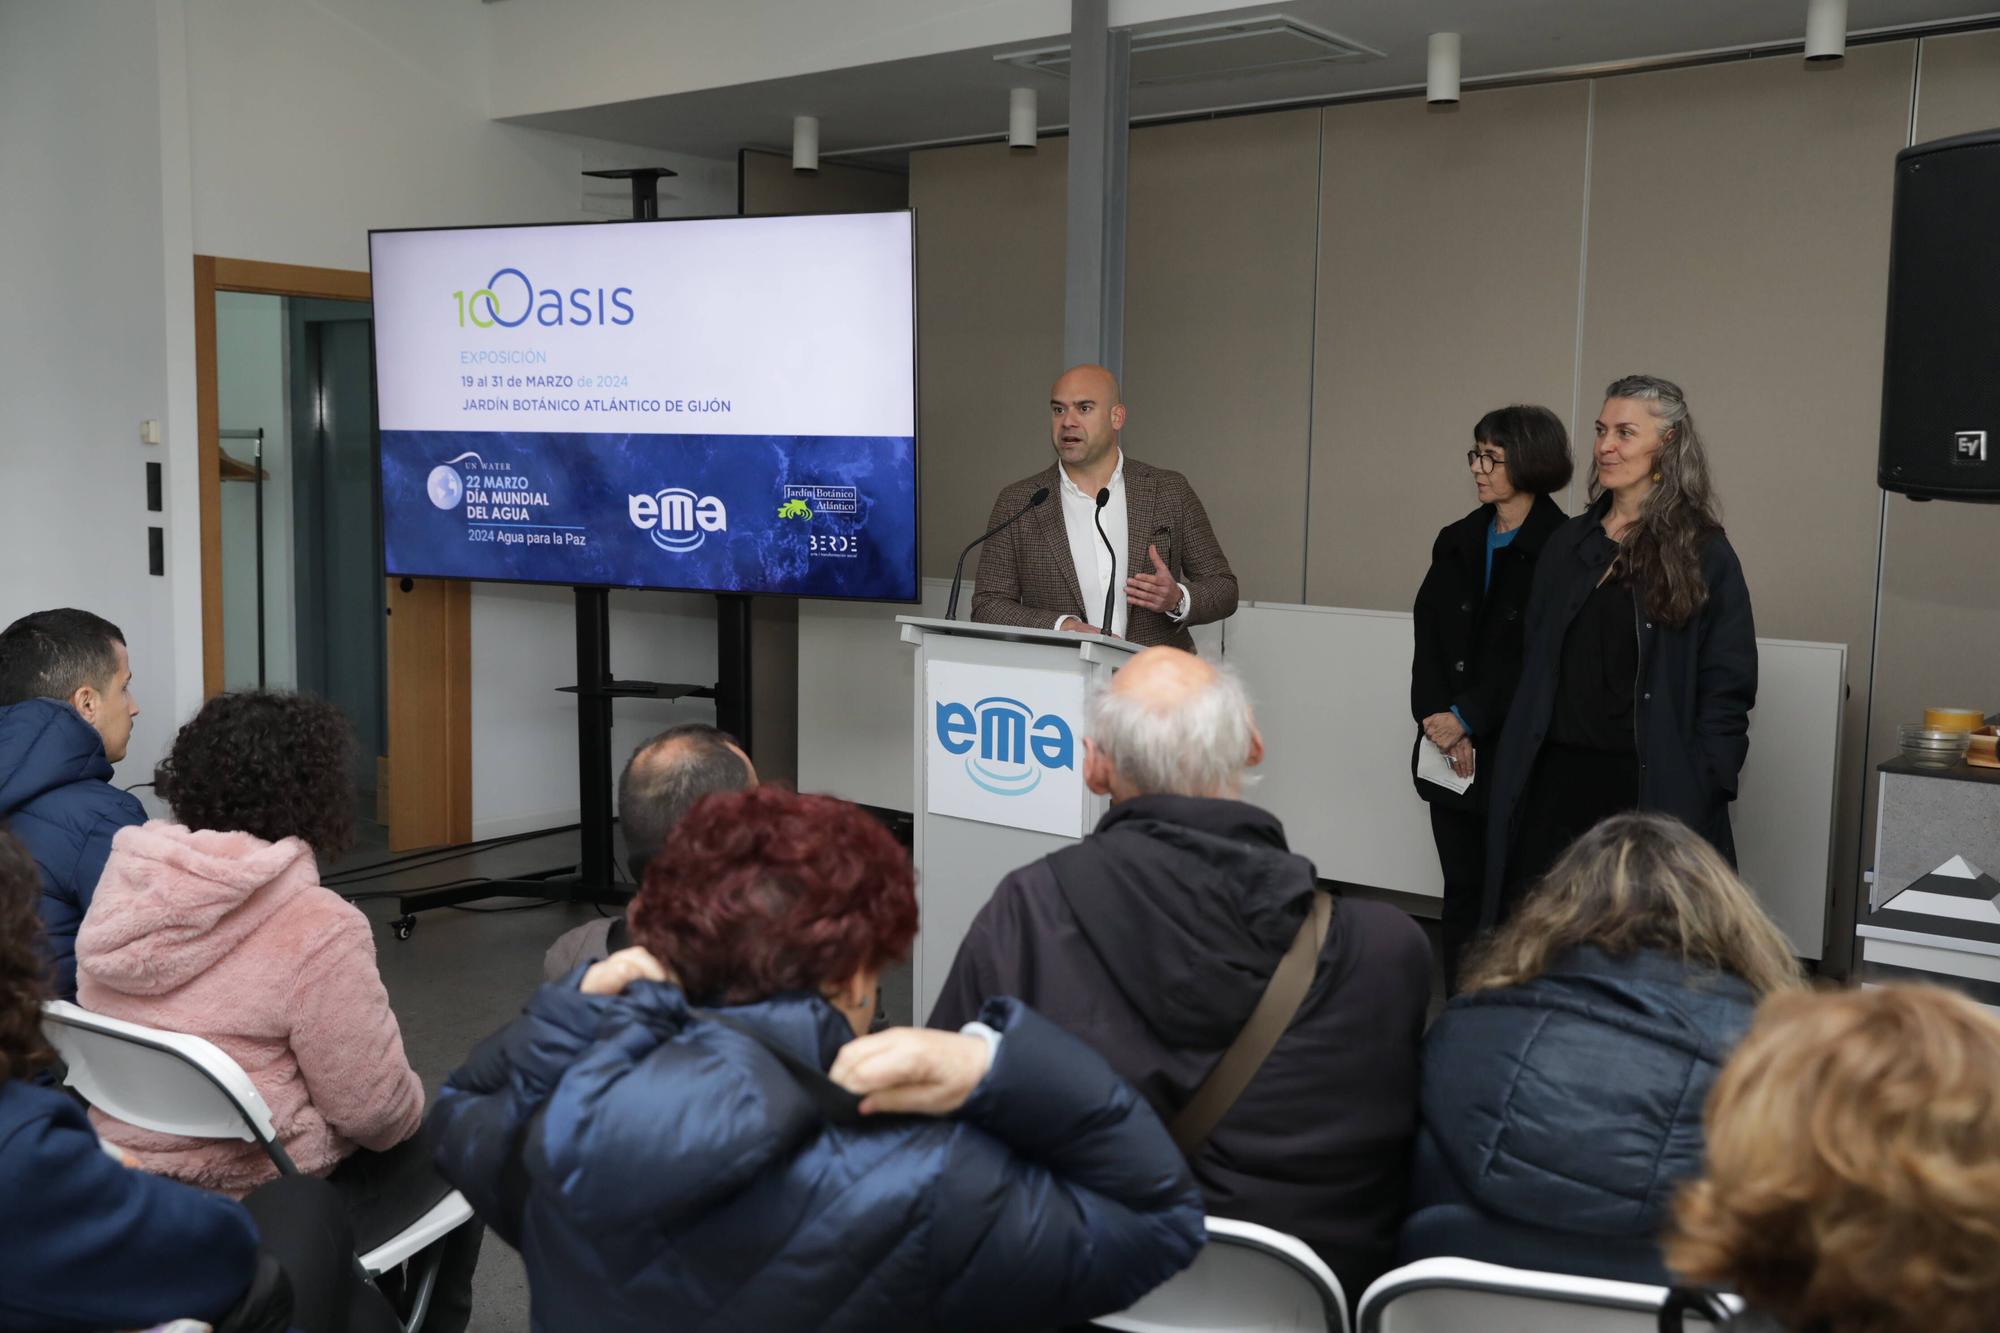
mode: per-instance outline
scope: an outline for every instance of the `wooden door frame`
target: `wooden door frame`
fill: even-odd
[[[464,581],[391,579],[388,592],[387,681],[389,799],[387,803],[391,850],[467,842],[471,840],[470,585]],[[195,255],[194,264],[203,684],[205,698],[224,689],[219,391],[216,337],[216,294],[227,291],[294,297],[370,301],[372,289],[370,273]]]

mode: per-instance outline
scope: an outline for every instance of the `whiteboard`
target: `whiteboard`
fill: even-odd
[[[1323,878],[1437,898],[1443,887],[1425,806],[1410,779],[1409,757],[1416,730],[1408,709],[1413,623],[1410,614],[1251,602],[1226,623],[1225,656],[1250,689],[1268,747],[1260,783],[1246,795],[1284,820],[1292,848],[1313,860]],[[1759,639],[1760,703],[1750,716],[1750,751],[1732,816],[1741,872],[1801,957],[1820,957],[1828,895],[1846,656],[1844,645]]]

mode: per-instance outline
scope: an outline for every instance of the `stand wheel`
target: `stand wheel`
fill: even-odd
[[[390,924],[398,940],[409,940],[416,926],[416,918],[414,914],[407,914],[393,920]]]

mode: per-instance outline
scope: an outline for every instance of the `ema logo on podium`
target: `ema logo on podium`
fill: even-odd
[[[930,812],[1014,827],[1080,837],[1085,804],[1076,723],[1084,704],[1082,679],[1061,672],[938,661],[926,666],[927,805]]]
[[[1024,796],[1039,785],[1046,769],[1073,769],[1075,745],[1072,729],[1060,716],[1035,716],[1022,701],[992,695],[971,706],[954,702],[935,703],[935,731],[940,745],[950,755],[966,755],[965,770],[975,785],[998,796]]]

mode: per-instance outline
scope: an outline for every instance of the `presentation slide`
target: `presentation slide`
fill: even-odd
[[[373,232],[371,240],[385,563],[389,575],[895,600],[918,597],[912,215],[893,213]]]

